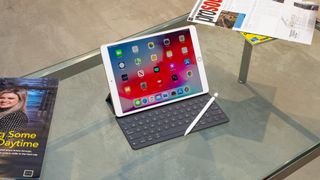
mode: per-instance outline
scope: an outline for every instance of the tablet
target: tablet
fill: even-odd
[[[101,52],[110,91],[116,116],[120,117],[182,100],[206,93],[209,91],[207,80],[195,26],[188,26],[179,28],[144,36],[132,39],[128,39],[114,43],[103,45],[101,47]]]

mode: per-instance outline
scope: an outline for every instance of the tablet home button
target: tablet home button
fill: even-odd
[[[202,61],[202,57],[197,57],[197,61],[200,62]]]

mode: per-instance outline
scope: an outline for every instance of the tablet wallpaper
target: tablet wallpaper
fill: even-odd
[[[134,41],[129,42],[108,47],[109,54],[120,98],[121,105],[124,113],[141,108],[197,93],[202,92],[202,87],[191,36],[189,29],[187,29]]]

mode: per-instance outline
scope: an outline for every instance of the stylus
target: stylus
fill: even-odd
[[[210,99],[204,107],[200,112],[189,126],[185,132],[184,136],[185,136],[190,133],[190,132],[201,118],[210,106],[214,101],[215,99],[218,95],[218,93],[214,93],[214,96],[210,98]]]

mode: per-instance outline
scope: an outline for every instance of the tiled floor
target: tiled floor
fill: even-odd
[[[1,63],[0,70],[0,76],[22,76],[92,50],[97,48],[102,44],[112,42],[184,14],[190,11],[195,1],[175,0],[165,0],[161,1],[153,0],[146,1],[138,0],[121,0],[117,1],[107,0],[57,0],[53,1],[47,0],[33,0],[32,2],[23,0],[0,0],[0,59]],[[288,179],[318,179],[320,173],[318,170],[320,166],[320,159],[318,158],[288,177]],[[319,43],[320,39],[313,39]]]

